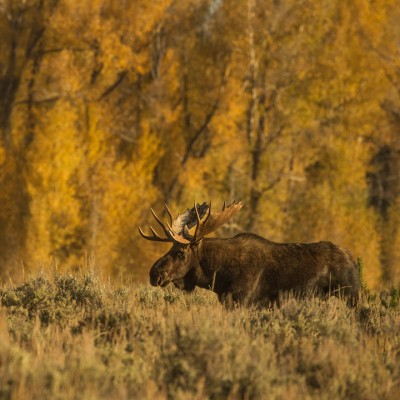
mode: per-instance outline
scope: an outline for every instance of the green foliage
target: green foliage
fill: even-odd
[[[400,288],[398,287],[394,288],[392,288],[391,293],[390,307],[392,308],[396,308],[399,306],[400,296]]]
[[[399,305],[399,294],[400,290],[398,287],[394,287],[389,290],[383,291],[380,293],[380,297],[381,303],[385,308],[397,308]]]
[[[362,290],[366,293],[370,291],[369,290],[365,281],[365,277],[364,262],[362,258],[363,257],[357,257],[357,264],[360,278]]]

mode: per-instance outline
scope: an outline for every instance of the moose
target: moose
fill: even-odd
[[[233,201],[228,207],[225,202],[221,212],[211,212],[211,203],[196,204],[174,219],[167,205],[164,205],[171,221],[164,224],[151,207],[151,212],[165,234],[161,237],[151,225],[152,235],[146,235],[139,226],[139,234],[146,240],[172,243],[172,247],[165,255],[155,262],[150,271],[150,285],[163,287],[172,282],[175,286],[185,291],[192,291],[196,286],[213,290],[218,296],[219,300],[229,308],[234,304],[251,305],[266,305],[279,302],[280,293],[289,292],[304,294],[312,292],[325,296],[332,294],[345,295],[351,305],[356,303],[361,285],[358,267],[349,252],[326,240],[316,243],[277,243],[252,233],[240,233],[230,238],[207,238],[206,236],[230,220],[243,206],[242,202]],[[194,234],[190,233],[191,228],[195,228]]]

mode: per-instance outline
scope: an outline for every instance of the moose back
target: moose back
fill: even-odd
[[[276,243],[252,233],[241,233],[231,238],[208,238],[204,237],[232,218],[242,207],[242,202],[234,202],[227,207],[225,203],[222,212],[211,212],[211,204],[197,204],[174,219],[169,209],[165,206],[170,219],[165,225],[151,208],[153,215],[164,232],[164,237],[160,236],[151,226],[152,235],[146,235],[139,227],[139,232],[145,239],[172,243],[172,247],[165,255],[155,262],[150,271],[150,281],[153,286],[165,286],[171,282],[177,287],[186,291],[191,291],[197,286],[212,290],[218,295],[220,302],[248,304],[267,304],[278,300],[280,293],[290,291],[297,293],[313,292],[322,295],[336,294],[346,296],[350,303],[356,303],[360,286],[359,268],[349,252],[329,242],[324,241],[316,243]],[[195,227],[195,232],[191,235],[190,230]]]

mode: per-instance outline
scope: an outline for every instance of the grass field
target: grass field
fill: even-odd
[[[58,274],[33,277],[21,285],[4,285],[0,291],[0,399],[269,399],[400,399],[400,314],[398,290],[365,295],[355,309],[348,308],[343,300],[332,297],[325,301],[317,298],[298,300],[290,297],[284,300],[280,308],[224,310],[212,292],[199,290],[189,295],[170,287],[164,289],[141,285],[113,286],[89,272],[79,275]]]

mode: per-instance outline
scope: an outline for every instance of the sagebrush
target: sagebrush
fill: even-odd
[[[162,289],[142,285],[116,286],[104,282],[92,272],[76,275],[35,276],[15,288],[8,284],[1,289],[0,328],[0,399],[98,399],[202,399],[297,399],[301,398],[394,399],[400,394],[400,317],[398,288],[388,292],[364,294],[356,309],[348,308],[343,300],[333,297],[325,301],[314,297],[298,300],[288,295],[279,307],[225,310],[212,292],[197,290],[189,295],[169,287]]]

